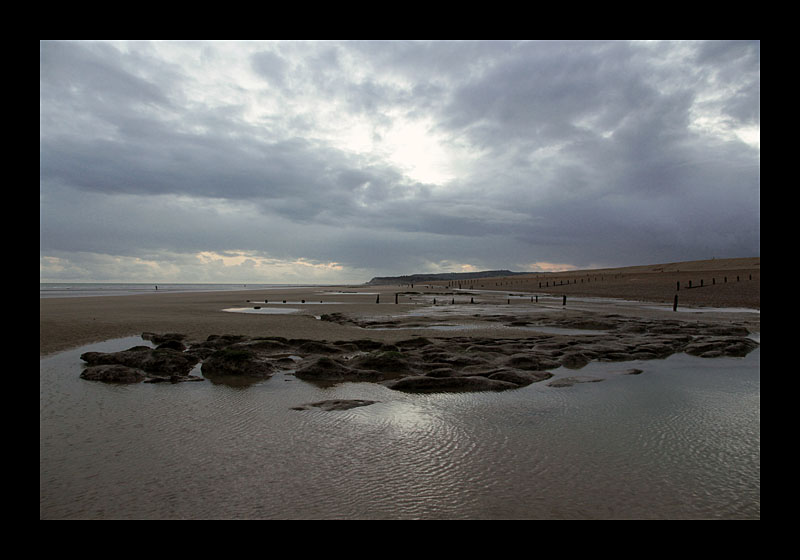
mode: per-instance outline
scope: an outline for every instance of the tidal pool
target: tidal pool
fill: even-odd
[[[311,385],[286,372],[244,388],[203,383],[112,385],[80,379],[82,351],[94,350],[107,352],[147,343],[136,336],[81,348],[40,359],[40,519],[760,519],[760,348],[741,358],[702,359],[679,353],[662,360],[590,364],[578,371],[558,368],[553,379],[581,374],[605,379],[558,389],[542,382],[502,393],[405,394],[374,383],[346,383],[330,387]],[[377,402],[345,411],[292,410],[300,405],[329,399],[363,399]],[[638,375],[620,374],[629,367],[644,370]]]

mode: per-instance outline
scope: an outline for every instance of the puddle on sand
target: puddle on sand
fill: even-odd
[[[289,314],[301,311],[297,308],[255,307],[242,308],[228,308],[221,310],[225,312],[243,313],[264,314]]]

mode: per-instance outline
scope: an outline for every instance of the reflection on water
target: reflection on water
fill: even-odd
[[[245,388],[207,383],[112,385],[79,380],[83,348],[40,360],[40,518],[426,518],[760,518],[760,350],[745,358],[704,360],[681,354],[664,360],[589,365],[579,373],[602,377],[606,381],[556,389],[542,382],[517,390],[498,393],[413,395],[397,392],[372,383],[349,383],[327,388],[316,387],[284,373]],[[378,403],[342,411],[290,410],[301,404],[335,398],[370,399]],[[91,346],[103,352],[125,348],[143,342],[137,337]],[[618,373],[633,366],[645,371],[636,377]],[[555,370],[556,377],[575,375],[575,370]]]
[[[226,308],[221,310],[224,312],[244,313],[263,314],[290,314],[299,312],[300,310],[296,308],[280,307],[268,307],[252,306],[254,307]]]

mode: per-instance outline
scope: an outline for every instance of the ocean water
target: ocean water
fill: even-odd
[[[40,359],[40,519],[760,519],[760,348],[743,358],[703,359],[679,353],[663,360],[591,364],[580,370],[554,369],[555,378],[576,375],[599,376],[605,381],[557,388],[541,383],[501,393],[407,394],[369,383],[347,383],[325,388],[306,383],[287,372],[245,387],[210,383],[112,385],[80,380],[82,351],[111,351],[148,343],[134,336],[65,352]],[[343,411],[293,410],[296,406],[332,398],[374,400],[375,404]],[[624,375],[619,372],[632,367],[643,369],[641,375]]]
[[[203,283],[172,283],[160,284],[138,283],[40,283],[40,298],[59,297],[113,296],[126,295],[189,292],[229,291],[276,289],[288,287],[301,287],[297,285],[275,284],[225,284]]]

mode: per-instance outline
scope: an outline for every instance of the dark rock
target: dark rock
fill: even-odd
[[[498,380],[512,383],[518,386],[526,386],[533,383],[543,381],[552,377],[552,373],[544,371],[530,371],[508,370],[503,370],[489,374],[488,378],[494,380]]]
[[[157,349],[170,349],[182,352],[186,350],[186,346],[180,341],[176,340],[167,340],[157,346]]]
[[[342,351],[339,347],[316,341],[310,340],[301,342],[297,347],[297,351],[302,354],[332,354],[339,353]]]
[[[359,376],[359,372],[329,357],[320,357],[311,363],[305,364],[296,370],[295,376],[301,379],[316,381],[342,381],[350,379],[357,379]]]
[[[351,343],[357,346],[360,351],[369,352],[379,349],[384,344],[383,342],[367,339],[358,339],[360,340],[351,341]]]
[[[584,353],[577,351],[572,351],[564,354],[560,357],[560,363],[565,367],[571,369],[579,369],[585,366],[590,362],[590,358]]]
[[[400,376],[412,373],[412,369],[407,358],[403,353],[397,352],[386,352],[379,351],[356,357],[351,362],[353,368],[377,371],[390,376]]]
[[[440,368],[433,369],[424,374],[430,377],[452,377],[457,375],[457,371],[452,368],[448,367],[438,367]]]
[[[685,349],[686,354],[707,358],[727,356],[730,357],[743,357],[760,345],[756,342],[747,338],[725,337],[701,337],[697,340],[687,345]]]
[[[237,342],[239,342],[249,339],[243,335],[235,335],[227,334],[225,335],[208,335],[206,342],[208,343],[212,343],[218,346],[228,346]]]
[[[173,375],[166,377],[150,376],[142,382],[147,383],[161,383],[166,382],[173,383],[187,382],[204,381],[204,379],[196,376],[188,375],[184,376],[178,375]]]
[[[517,369],[539,371],[560,367],[559,362],[546,356],[538,354],[527,354],[519,353],[511,356],[504,362],[509,368]]]
[[[433,344],[432,341],[424,337],[414,337],[416,338],[407,339],[396,343],[396,346],[401,349],[405,349],[418,348],[430,346]]]
[[[546,384],[550,387],[555,387],[559,388],[564,387],[570,387],[576,384],[583,383],[588,383],[604,381],[602,380],[604,379],[595,377],[587,376],[575,376],[571,377],[567,377],[558,379]]]
[[[87,380],[98,381],[113,383],[136,383],[143,382],[147,377],[147,373],[139,369],[118,364],[104,364],[91,366],[83,370],[80,377]]]
[[[228,347],[246,349],[259,352],[272,353],[285,353],[290,351],[291,347],[286,343],[285,338],[283,341],[271,338],[267,338],[263,339],[255,339],[246,341],[238,342]]]
[[[357,345],[349,341],[337,341],[332,344],[339,348],[343,352],[353,353],[360,351]]]
[[[412,376],[402,378],[386,386],[395,390],[413,393],[460,392],[499,391],[519,388],[516,384],[505,381],[491,379],[479,376],[463,377],[443,377]]]
[[[270,362],[260,357],[251,351],[244,349],[224,349],[216,352],[206,359],[201,366],[201,370],[204,376],[208,377],[221,376],[236,376],[256,378],[269,378],[275,373],[275,366]]]
[[[88,352],[81,355],[81,359],[92,365],[110,365],[115,364],[143,370],[148,373],[162,376],[179,375],[187,375],[199,361],[198,356],[188,355],[179,351],[166,348],[160,349],[154,349],[144,346],[136,346],[124,351],[108,353],[94,352]]]
[[[150,332],[146,332],[141,335],[142,339],[151,341],[157,345],[167,342],[181,342],[186,338],[186,334],[176,333],[167,333],[159,334]]]
[[[326,411],[348,410],[353,408],[365,406],[376,403],[377,401],[357,399],[331,399],[333,400],[328,400],[310,403],[290,408],[293,410],[308,410],[312,408],[319,408]]]

